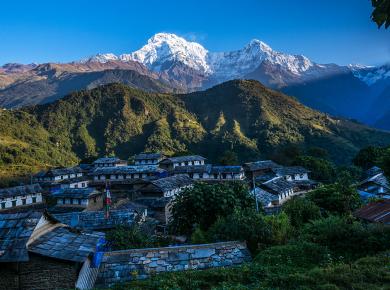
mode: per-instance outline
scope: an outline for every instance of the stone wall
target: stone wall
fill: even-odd
[[[118,283],[129,281],[135,279],[145,279],[152,273],[156,273],[194,269],[203,269],[215,267],[231,266],[238,265],[251,259],[250,254],[246,246],[245,242],[234,242],[226,242],[209,244],[181,246],[160,248],[138,249],[109,252],[104,255],[96,283],[96,287],[106,287]]]
[[[0,289],[8,290],[19,289],[33,289],[37,290],[56,289],[73,289],[77,280],[79,267],[76,263],[57,260],[43,257],[29,253],[31,259],[27,262],[13,263],[0,263]]]

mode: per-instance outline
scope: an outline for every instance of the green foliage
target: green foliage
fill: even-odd
[[[382,25],[384,25],[386,29],[390,26],[390,0],[371,0],[372,5],[374,9],[371,16],[372,20],[377,24],[379,29]]]
[[[334,257],[341,259],[347,259],[348,262],[367,255],[371,255],[380,251],[386,250],[390,248],[390,229],[381,225],[365,225],[350,218],[334,216],[329,216],[329,217],[313,221],[305,225],[300,238],[306,241],[318,244],[326,247],[332,251]]]
[[[384,172],[387,177],[390,178],[390,146],[383,155],[383,157],[381,159],[380,165]]]
[[[372,167],[372,166],[379,165],[381,159],[385,152],[385,148],[372,146],[368,146],[360,150],[353,160],[354,165],[358,166],[366,170]]]
[[[154,242],[153,238],[149,235],[146,234],[136,225],[128,227],[121,226],[112,230],[108,231],[106,234],[107,245],[113,250],[122,250],[136,248],[145,248],[154,246]]]
[[[231,151],[225,151],[222,155],[220,159],[219,158],[219,163],[222,165],[235,165],[239,164],[238,157],[236,153]]]
[[[355,210],[361,205],[361,200],[359,195],[356,189],[348,184],[342,183],[329,184],[331,185],[322,186],[307,194],[308,198],[318,206],[322,209],[331,214],[335,214],[344,215],[352,213]]]
[[[245,240],[249,249],[250,249],[252,253],[255,253],[266,244],[270,244],[271,228],[268,223],[265,222],[263,215],[258,213],[253,209],[248,209],[244,210],[236,209],[232,214],[222,218],[219,218],[210,228],[207,234],[212,242],[235,240]]]
[[[291,236],[292,232],[292,228],[290,223],[289,218],[286,213],[283,212],[277,215],[266,216],[264,217],[265,221],[270,227],[271,235],[269,239],[270,240],[270,244],[276,245],[280,245],[284,244],[288,241]]]
[[[317,219],[321,217],[320,208],[313,202],[305,198],[296,197],[286,202],[283,206],[283,210],[287,215],[292,226],[296,228],[299,228],[309,221]]]
[[[207,237],[207,233],[198,227],[194,230],[194,231],[191,236],[191,243],[194,244],[201,244],[208,243],[209,241]]]
[[[297,158],[296,157],[294,164],[302,166],[310,170],[311,172],[311,178],[318,181],[322,182],[327,183],[333,182],[335,180],[336,170],[334,164],[327,160],[310,156],[301,156]]]
[[[225,217],[232,213],[236,207],[243,209],[250,208],[254,208],[254,199],[250,196],[248,186],[243,182],[230,182],[226,183],[209,184],[205,183],[196,183],[193,188],[187,189],[183,191],[175,198],[172,209],[172,218],[171,227],[174,232],[187,234],[191,234],[197,224],[202,230],[206,230],[220,217]]]

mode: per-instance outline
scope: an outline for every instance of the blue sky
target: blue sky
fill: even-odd
[[[105,1],[66,0],[32,1],[7,0],[0,3],[0,65],[9,62],[19,62],[23,63],[56,61],[63,62],[75,60],[99,53],[112,52],[117,54],[131,52],[141,47],[156,32],[171,32],[199,42],[211,51],[224,51],[238,49],[254,38],[260,39],[279,51],[305,55],[317,62],[324,63],[334,62],[340,64],[357,63],[371,65],[376,65],[390,61],[390,30],[379,29],[370,21],[371,7],[370,0],[274,0],[206,1],[202,0],[174,1],[169,0],[161,1],[154,0],[122,1],[117,0]]]

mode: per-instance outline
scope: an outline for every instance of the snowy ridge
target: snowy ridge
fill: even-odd
[[[142,63],[151,70],[159,72],[171,67],[177,63],[183,64],[207,77],[211,76],[219,81],[223,81],[236,78],[241,78],[254,71],[265,61],[290,75],[303,80],[340,71],[348,70],[353,72],[355,76],[370,85],[381,79],[390,78],[390,66],[375,68],[360,65],[340,66],[333,64],[317,64],[306,57],[302,55],[291,55],[275,51],[267,44],[259,40],[255,39],[251,41],[243,48],[239,50],[227,52],[211,52],[198,43],[188,41],[182,37],[169,33],[157,33],[148,40],[147,44],[140,49],[134,52],[117,56],[111,53],[103,54],[98,54],[81,62],[91,61],[105,63],[111,61],[120,61],[125,62],[134,61]]]

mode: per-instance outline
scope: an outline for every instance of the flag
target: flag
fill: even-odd
[[[108,184],[106,182],[105,199],[104,203],[105,205],[105,218],[108,219],[110,215],[111,196]]]

